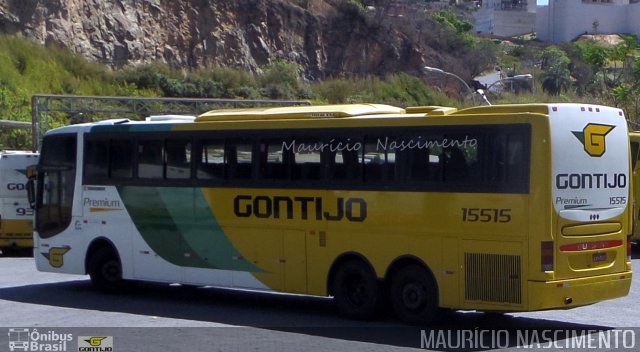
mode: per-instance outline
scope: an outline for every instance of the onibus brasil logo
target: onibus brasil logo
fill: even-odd
[[[8,332],[9,340],[9,351],[24,351],[35,352],[50,351],[65,352],[69,351],[88,352],[113,352],[113,336],[77,336],[77,350],[70,345],[73,339],[73,334],[69,333],[60,333],[51,330],[43,331],[39,331],[35,328],[10,328]]]
[[[41,332],[36,329],[22,328],[11,328],[8,333],[9,339],[9,351],[67,351],[68,346],[68,342],[72,341],[73,337],[71,333],[59,333],[52,331]]]
[[[589,155],[593,157],[601,157],[606,151],[605,136],[615,128],[615,126],[591,123],[586,125],[582,131],[571,131],[584,146],[584,151]]]

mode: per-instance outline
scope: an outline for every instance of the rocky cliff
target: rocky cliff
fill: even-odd
[[[419,19],[426,17],[411,9],[402,14],[391,8],[359,8],[341,0],[64,0],[0,0],[0,31],[7,33],[19,33],[40,43],[62,45],[90,59],[116,67],[153,61],[161,61],[177,67],[199,68],[217,66],[240,67],[255,71],[278,57],[298,63],[303,69],[305,78],[312,80],[333,76],[360,74],[381,74],[400,71],[415,73],[426,64],[438,66],[448,61],[416,39],[416,32],[402,30],[413,26],[404,15],[409,14]]]

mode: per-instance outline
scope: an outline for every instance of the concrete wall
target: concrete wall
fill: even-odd
[[[629,5],[627,12],[627,21],[629,28],[629,34],[634,34],[640,37],[640,2]]]
[[[640,3],[629,4],[629,0],[620,0],[610,3],[593,3],[580,0],[549,0],[549,6],[539,6],[537,10],[536,27],[537,37],[541,40],[556,43],[570,41],[583,34],[610,34],[617,33],[640,34]],[[598,25],[595,29],[594,24],[597,20]]]
[[[477,33],[489,33],[501,36],[515,36],[534,32],[536,27],[535,18],[535,0],[528,0],[527,4],[527,8],[521,11],[515,10],[501,10],[501,0],[484,0],[482,6],[474,14],[474,31]]]
[[[504,11],[496,11],[494,18],[495,22],[493,34],[501,36],[515,36],[535,32],[535,13],[526,12]]]

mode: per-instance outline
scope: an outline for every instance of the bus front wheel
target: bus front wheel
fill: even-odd
[[[107,292],[114,292],[123,288],[124,284],[122,277],[122,265],[117,255],[113,249],[104,246],[92,254],[89,260],[88,270],[92,283],[101,290]]]
[[[396,273],[392,279],[390,288],[391,302],[395,313],[398,318],[409,323],[415,323],[426,324],[434,322],[439,315],[437,287],[428,271],[422,267],[417,265],[409,265]]]
[[[341,265],[335,275],[333,282],[334,300],[338,309],[342,315],[354,319],[370,319],[376,314],[382,299],[382,291],[375,275],[369,267],[363,262],[356,260],[351,260]]]

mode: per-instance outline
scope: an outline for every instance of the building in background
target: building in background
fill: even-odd
[[[583,34],[640,34],[640,0],[549,0],[549,5],[537,7],[536,26],[537,38],[543,41],[556,43],[570,41]]]
[[[475,25],[474,29],[476,33],[485,33],[500,36],[516,36],[535,32],[536,20],[536,0],[479,0],[474,2],[477,9],[474,13]]]

